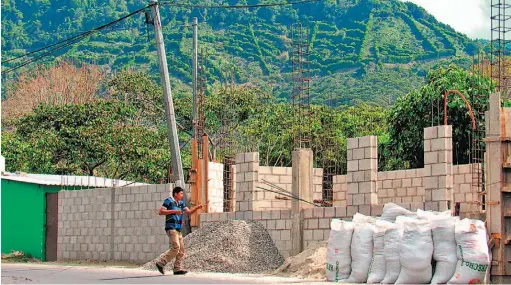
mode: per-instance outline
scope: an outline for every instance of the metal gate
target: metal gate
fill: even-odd
[[[46,216],[45,233],[45,261],[57,261],[57,246],[58,224],[58,193],[46,193],[46,208],[45,212]]]

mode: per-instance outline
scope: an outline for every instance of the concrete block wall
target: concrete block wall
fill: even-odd
[[[453,186],[452,143],[452,126],[441,125],[424,129],[424,177],[425,199],[425,206],[426,210],[443,211],[450,209],[453,198],[452,192]]]
[[[403,170],[384,172],[379,172],[378,175],[377,187],[378,199],[378,204],[393,203],[401,203],[424,202],[425,190],[423,182],[424,169],[412,169],[408,170]]]
[[[349,138],[347,141],[347,198],[347,206],[357,213],[359,206],[374,205],[378,204],[377,187],[378,168],[377,137],[375,136],[365,136],[367,137],[353,138]]]
[[[477,193],[481,191],[481,183],[477,183],[477,179],[481,179],[481,173],[478,178],[477,171],[481,171],[481,164],[468,164],[464,165],[453,165],[453,178],[454,182],[453,184],[454,202],[460,202],[460,213],[465,214],[470,213],[474,213],[478,212],[480,206],[478,202],[480,202],[480,195]]]
[[[165,218],[156,214],[164,201],[170,194],[171,184],[161,184],[132,187],[63,191],[59,192],[59,215],[57,256],[59,260],[119,260],[137,262],[146,262],[151,260],[168,248],[168,238],[164,231]]]
[[[208,162],[208,179],[209,177],[208,186],[208,193],[209,205],[208,212],[223,212],[224,189],[223,180],[224,164],[212,162]]]
[[[244,212],[245,211],[253,211],[257,206],[257,194],[261,192],[257,188],[259,177],[259,152],[253,152],[251,153],[242,153],[236,155],[236,173],[235,177],[236,181],[236,211]]]
[[[273,184],[282,189],[291,193],[292,189],[292,167],[277,167],[259,166],[259,175],[258,186],[267,189],[274,191],[283,191],[264,183],[265,181]],[[279,196],[284,197],[284,196],[273,192],[257,189],[258,192],[256,198],[258,202],[258,206],[256,210],[264,211],[267,210],[286,210],[291,208],[291,202],[290,198],[287,200],[281,200],[275,199],[275,196]]]
[[[292,167],[278,167],[260,166],[258,161],[259,153],[245,153],[237,155],[236,166],[236,179],[244,178],[244,181],[237,180],[236,189],[241,189],[236,195],[237,206],[240,207],[243,202],[244,208],[235,208],[242,211],[247,211],[246,205],[251,204],[252,208],[249,210],[256,211],[285,210],[291,209],[291,198],[285,196],[277,193],[271,192],[272,191],[278,192],[285,191],[292,193]],[[315,168],[313,171],[313,199],[322,199],[322,189],[323,169]],[[275,199],[276,195],[285,199]],[[266,191],[259,188],[269,189],[270,191]],[[263,183],[268,182],[276,186]],[[252,189],[251,195],[248,189]],[[257,160],[254,156],[257,156]]]
[[[337,175],[333,177],[333,206],[336,207],[346,207],[347,205],[346,199],[347,193],[347,175]]]

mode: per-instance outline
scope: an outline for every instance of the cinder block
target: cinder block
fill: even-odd
[[[392,188],[398,188],[402,187],[402,179],[394,179],[396,180],[392,180]]]
[[[415,196],[413,197],[412,198],[412,202],[422,202],[420,203],[424,202],[424,196]]]
[[[365,156],[365,158],[378,158],[378,151],[377,147],[366,147],[368,148],[364,148]]]
[[[401,187],[407,188],[412,186],[412,180],[410,178],[406,178],[402,180],[402,184]]]
[[[359,164],[358,166],[359,161],[357,160],[351,160],[353,161],[348,161],[347,164],[347,171],[349,172],[358,171],[359,169]]]
[[[375,136],[365,136],[359,138],[359,147],[364,147],[362,148],[369,147],[373,147],[377,146],[377,137]]]
[[[359,184],[359,193],[372,193],[376,191],[376,183],[374,182],[362,182],[360,183]]]
[[[271,212],[271,219],[275,219],[276,220],[280,219],[280,210],[274,210],[272,211]]]
[[[412,202],[412,197],[402,197],[402,203],[408,203],[408,204]]]
[[[243,162],[255,162],[259,163],[259,153],[257,152],[253,152],[249,153],[245,153],[245,161]]]
[[[407,188],[406,192],[408,197],[416,196],[417,194],[417,189],[412,187],[413,188]]]
[[[276,223],[276,229],[280,230],[284,230],[286,227],[286,220],[277,220]]]
[[[324,235],[323,237],[324,231],[322,230],[314,230],[314,240],[316,241],[320,241],[324,240]]]
[[[378,204],[378,197],[377,193],[371,193],[367,194],[364,194],[364,200],[366,205],[374,205]]]
[[[328,207],[324,209],[324,217],[327,218],[331,218],[335,217],[335,208],[331,207]]]
[[[276,228],[276,220],[270,220],[266,221],[267,223],[267,230],[275,230]]]
[[[358,160],[359,164],[358,166],[359,170],[369,170],[373,169],[376,170],[377,168],[377,159],[361,159],[363,160]]]
[[[437,189],[432,191],[432,200],[435,201],[444,201],[449,200],[449,192],[445,189]]]
[[[397,177],[397,171],[390,171],[386,173],[386,179],[391,180],[396,179]]]
[[[290,241],[291,239],[291,231],[289,230],[285,230],[281,231],[281,240],[284,241]]]
[[[319,228],[322,229],[329,229],[330,227],[330,220],[332,219],[328,218],[322,218],[324,219],[319,219]]]
[[[312,218],[313,216],[313,208],[307,208],[303,210],[303,214],[305,219]]]
[[[370,216],[371,214],[371,205],[363,205],[359,206],[359,213],[364,214],[362,215]]]
[[[248,212],[244,212],[244,218],[242,219],[247,220],[252,220],[253,218],[253,212],[251,211],[246,211]],[[229,220],[226,212],[225,215],[225,220]]]
[[[418,209],[424,209],[424,203],[422,202],[413,202],[410,204],[411,208],[410,210],[412,211],[416,211]]]
[[[435,152],[436,151],[440,151],[451,150],[452,148],[452,146],[450,144],[450,140],[445,138],[436,138],[438,139],[433,139],[431,142],[431,151]]]
[[[359,192],[359,184],[357,183],[348,183],[348,187],[347,192],[349,194],[358,194]]]
[[[451,166],[450,164],[442,163],[438,163],[436,164],[432,164],[432,175],[435,176],[447,175],[451,173],[453,172],[451,171],[449,171],[450,166]]]
[[[450,125],[439,125],[438,128],[438,137],[441,138],[451,138],[452,136],[452,126]]]
[[[415,187],[421,187],[423,186],[422,179],[424,178],[413,178],[412,181],[412,186]]]
[[[286,175],[287,171],[286,173],[286,167],[271,167],[272,174],[277,175]]]
[[[424,138],[425,140],[432,139],[436,139],[438,136],[438,131],[437,127],[429,127],[424,129]]]
[[[364,194],[356,194],[354,195],[353,196],[353,205],[364,205],[365,203],[365,199]]]
[[[384,205],[371,205],[371,216],[381,216],[383,212],[383,209]]]
[[[389,198],[393,198],[397,196],[397,193],[396,189],[387,189],[387,197]]]
[[[439,183],[438,176],[433,176],[431,177],[425,177],[424,180],[424,188],[427,189],[436,189],[439,187]]]
[[[389,189],[393,187],[393,180],[384,180],[383,183],[382,188]]]
[[[377,170],[375,169],[371,169],[373,170],[366,170],[364,173],[364,180],[367,181],[371,181],[376,182],[377,180]]]
[[[442,201],[438,203],[439,207],[439,210],[437,211],[445,211],[450,210],[448,206],[449,204],[449,202],[447,201]]]
[[[347,160],[349,161],[353,160],[353,151],[352,149],[348,149],[347,152]]]
[[[314,219],[314,218],[312,219],[308,219],[307,222],[307,228],[310,229],[318,229],[319,227],[319,219]]]
[[[438,160],[436,160],[440,163],[447,163],[451,164],[453,161],[452,151],[441,151],[439,152],[438,153]]]
[[[238,153],[240,154],[236,154],[235,161],[236,159],[236,164],[243,163],[245,162],[245,154],[243,153]]]
[[[315,207],[317,208],[313,208],[313,217],[316,218],[323,218],[324,216],[324,208],[320,207]]]
[[[347,141],[347,148],[348,150],[355,149],[359,147],[359,139],[357,138],[348,138]]]
[[[359,210],[359,206],[347,206],[347,217],[353,217]]]
[[[463,193],[468,193],[472,192],[471,185],[469,184],[463,184],[459,185],[460,188],[460,192]],[[474,189],[476,188],[475,186]]]
[[[356,171],[354,172],[353,173],[353,182],[360,182],[365,181],[365,175],[364,171]]]
[[[304,230],[303,233],[303,240],[305,241],[309,241],[313,240],[313,230]]]
[[[280,176],[279,181],[280,183],[285,184],[291,184],[292,182],[292,176],[288,176],[286,175],[284,176]]]
[[[280,215],[280,219],[290,219],[291,217],[291,211],[289,210],[281,210],[280,213],[281,211]]]
[[[378,197],[382,198],[386,198],[388,197],[387,194],[388,193],[387,189],[379,189],[377,190],[378,196]]]
[[[438,202],[432,202],[426,201],[424,205],[426,211],[439,211],[439,207]]]
[[[356,148],[358,149],[353,149],[353,160],[360,160],[365,158],[365,149],[363,148]]]
[[[398,179],[402,179],[406,178],[406,170],[398,170],[400,171],[396,171],[396,177],[394,178]]]

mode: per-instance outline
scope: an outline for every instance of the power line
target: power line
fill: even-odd
[[[116,24],[147,9],[148,6],[145,6],[122,17],[118,19],[98,27],[92,29],[88,31],[72,37],[33,51],[29,52],[17,57],[5,60],[4,62],[8,62],[29,56],[40,52],[45,50],[50,49],[50,50],[46,52],[31,59],[25,61],[19,64],[14,67],[2,72],[2,74],[6,74],[29,64],[40,59],[57,51],[70,46],[74,44],[79,42],[87,37],[100,31]]]
[[[249,5],[199,5],[183,4],[179,4],[168,1],[162,1],[158,4],[165,5],[176,7],[190,8],[211,9],[239,9],[256,8],[269,7],[282,6],[302,4],[306,3],[319,2],[324,0],[302,0],[304,1],[299,1],[280,3],[257,4]]]

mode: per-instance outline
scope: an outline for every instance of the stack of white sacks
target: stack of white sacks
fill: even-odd
[[[327,250],[327,262],[326,266],[327,280],[332,281],[350,283],[414,284],[471,284],[484,283],[487,269],[490,264],[486,230],[483,221],[466,219],[461,220],[457,217],[452,217],[449,211],[445,212],[432,212],[419,210],[415,213],[407,210],[395,204],[389,203],[384,206],[383,213],[380,218],[375,218],[358,214],[354,216],[352,221],[333,219],[331,223],[331,230]]]

